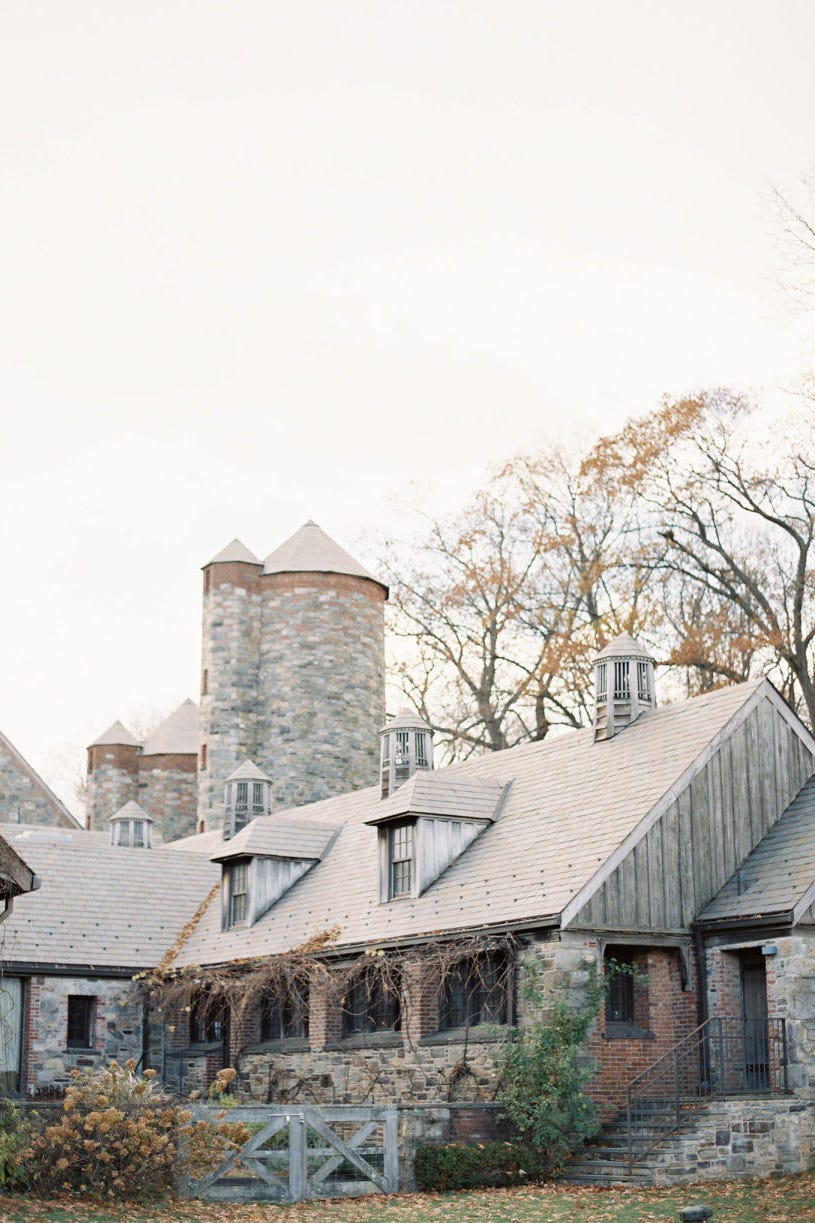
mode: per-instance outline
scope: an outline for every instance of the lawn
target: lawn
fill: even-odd
[[[227,1206],[178,1201],[157,1209],[126,1205],[110,1207],[85,1202],[49,1203],[21,1197],[0,1198],[0,1223],[135,1223],[354,1223],[543,1223],[677,1223],[680,1207],[704,1201],[713,1208],[713,1223],[791,1223],[815,1220],[815,1175],[759,1181],[744,1181],[657,1190],[591,1189],[548,1187],[434,1195],[373,1196],[347,1201],[309,1202],[292,1206]]]

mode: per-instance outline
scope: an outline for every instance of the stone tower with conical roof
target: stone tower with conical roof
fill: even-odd
[[[271,778],[273,806],[280,808],[308,802],[375,783],[378,772],[378,733],[384,714],[384,607],[388,590],[311,520],[262,562],[236,539],[204,566],[201,722],[198,817],[210,828],[222,824],[224,783],[243,760],[250,759]]]

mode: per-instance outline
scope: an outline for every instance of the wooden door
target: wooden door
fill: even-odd
[[[744,1026],[744,1054],[745,1086],[747,1090],[760,1091],[769,1089],[769,1037],[767,1017],[767,999],[765,962],[763,956],[750,955],[743,958],[741,969],[742,999],[742,1015]]]

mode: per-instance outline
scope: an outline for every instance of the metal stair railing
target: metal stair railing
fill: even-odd
[[[736,1094],[786,1092],[788,1088],[786,1027],[784,1018],[750,1020],[714,1016],[695,1029],[630,1083],[627,1092],[627,1158],[629,1167],[644,1157],[667,1137],[681,1131],[688,1118],[710,1099]]]

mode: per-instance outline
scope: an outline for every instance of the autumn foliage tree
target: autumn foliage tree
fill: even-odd
[[[815,726],[815,578],[812,573],[815,526],[815,451],[806,434],[762,438],[760,410],[744,396],[722,389],[664,403],[655,411],[627,422],[618,433],[601,439],[583,458],[571,461],[554,449],[514,459],[460,515],[429,523],[412,568],[394,575],[395,629],[407,646],[396,668],[406,693],[455,757],[545,737],[551,726],[580,726],[591,720],[591,659],[609,640],[623,630],[644,639],[673,676],[673,688],[689,695],[768,673],[810,724]]]

